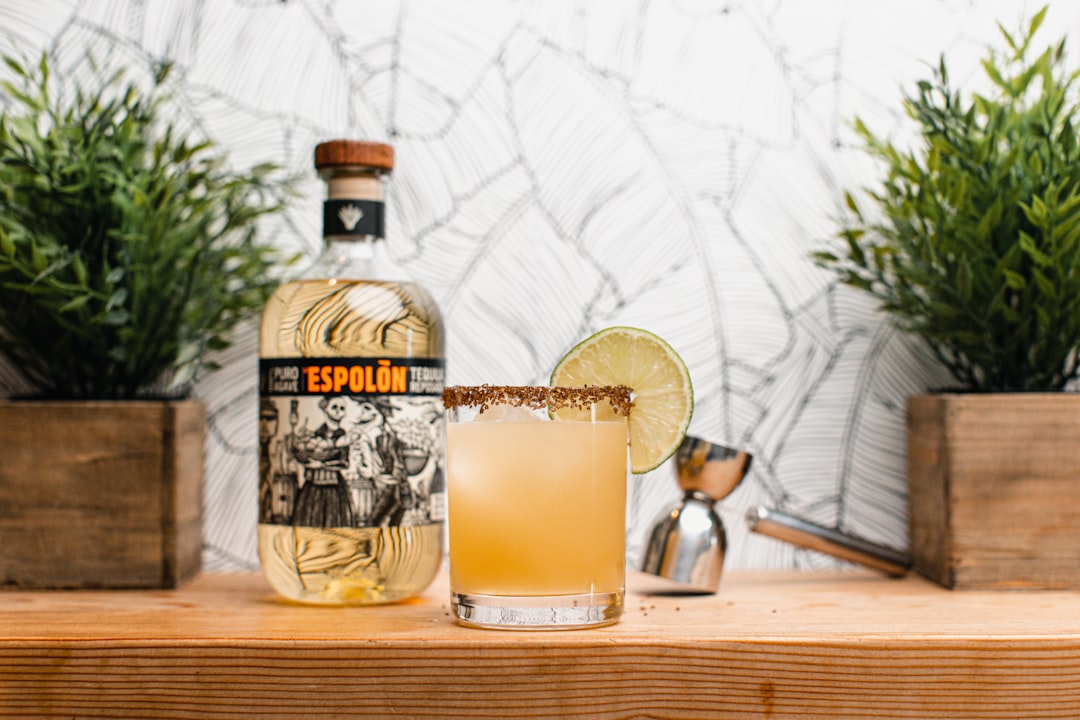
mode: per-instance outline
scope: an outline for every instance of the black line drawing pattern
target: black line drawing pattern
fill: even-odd
[[[396,145],[398,165],[388,186],[388,232],[395,254],[440,303],[448,328],[447,383],[543,383],[560,355],[588,333],[616,323],[650,328],[671,342],[691,368],[698,403],[691,434],[754,454],[751,475],[721,507],[730,540],[729,567],[827,567],[833,560],[745,532],[745,510],[761,503],[894,546],[905,546],[904,396],[946,383],[946,377],[919,344],[897,333],[864,297],[837,286],[806,257],[835,233],[844,193],[874,178],[848,124],[856,114],[877,130],[903,133],[900,94],[946,51],[958,77],[976,78],[984,46],[996,39],[995,19],[1011,25],[1036,8],[1013,0],[893,0],[845,2],[646,0],[638,3],[481,0],[476,2],[305,0],[10,0],[0,7],[0,50],[49,51],[65,76],[79,78],[87,48],[131,65],[171,58],[180,74],[177,123],[210,136],[239,164],[272,160],[294,171],[310,171],[314,143],[335,136],[376,138]],[[195,394],[209,404],[206,505],[206,568],[255,569],[260,461],[255,328],[251,325],[219,359],[224,369],[199,381]],[[319,241],[321,187],[312,176],[286,215],[264,228],[274,243],[312,256]],[[669,466],[632,480],[627,550],[635,563],[654,515],[676,495]],[[1077,26],[1080,10],[1053,8],[1047,24],[1057,36]],[[9,369],[0,376],[0,395],[21,391]]]
[[[322,528],[390,526],[424,524],[440,521],[444,498],[438,498],[445,480],[438,452],[444,425],[439,419],[438,398],[401,398],[353,396],[346,393],[310,397],[259,398],[259,519],[261,523]]]

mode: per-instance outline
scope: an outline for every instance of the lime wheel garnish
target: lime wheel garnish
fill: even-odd
[[[559,361],[551,376],[550,385],[564,387],[589,386],[628,386],[632,393],[632,405],[629,417],[629,437],[631,472],[639,474],[656,468],[676,451],[686,434],[693,411],[693,392],[690,374],[683,360],[670,345],[654,333],[633,327],[618,326],[601,330],[577,344]],[[583,411],[566,408],[551,413],[558,419],[577,419]],[[611,410],[611,419],[619,417]]]

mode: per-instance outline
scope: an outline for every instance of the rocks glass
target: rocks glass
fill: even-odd
[[[447,409],[448,482],[451,600],[457,622],[470,626],[513,629],[566,629],[599,626],[616,622],[622,613],[625,582],[625,524],[627,473],[627,417],[631,398],[626,387],[553,388],[537,386],[498,386],[448,387],[442,397]]]

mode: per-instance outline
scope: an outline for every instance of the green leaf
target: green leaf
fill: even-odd
[[[856,264],[862,267],[866,267],[866,257],[858,240],[858,236],[852,233],[845,233],[846,239],[848,243],[848,250],[851,260]]]
[[[1005,278],[1006,284],[1009,289],[1021,291],[1025,289],[1027,284],[1026,281],[1022,275],[1012,270],[1004,270],[1003,274]]]
[[[224,338],[217,336],[209,337],[207,344],[207,349],[215,352],[224,350],[231,346],[231,343]]]
[[[111,294],[105,304],[105,311],[110,312],[115,310],[118,308],[123,308],[127,300],[129,293],[128,289],[121,287]]]
[[[57,311],[62,314],[84,307],[91,299],[91,295],[81,295],[70,300],[59,307]]]
[[[845,191],[844,197],[846,206],[861,222],[862,216],[858,206],[854,198],[851,193]]]
[[[188,363],[177,366],[176,370],[169,384],[167,389],[171,391],[185,386],[194,380],[196,369],[195,363]]]
[[[1054,284],[1044,273],[1035,268],[1032,273],[1032,277],[1041,294],[1052,304],[1056,304],[1058,297],[1057,289]]]
[[[1044,5],[1033,17],[1030,23],[1027,38],[1028,44],[1034,36],[1044,21],[1049,8],[1049,5]]]
[[[1010,83],[1004,79],[992,58],[988,58],[981,61],[984,71],[994,84],[1003,89],[1012,92],[1012,88]]]
[[[16,249],[14,241],[9,234],[0,229],[0,253],[9,260],[14,260],[16,253]]]
[[[101,324],[108,326],[122,326],[126,325],[131,317],[131,314],[125,310],[113,310],[102,315],[101,320]]]
[[[35,244],[31,248],[31,266],[35,273],[39,275],[46,271],[49,265],[49,261],[42,248]]]
[[[1019,235],[1020,246],[1024,251],[1036,264],[1044,267],[1052,263],[1052,259],[1038,248],[1036,243],[1032,236],[1025,232],[1021,232]]]

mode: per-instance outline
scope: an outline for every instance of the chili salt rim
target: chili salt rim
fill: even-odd
[[[631,404],[631,389],[625,385],[613,386],[549,387],[545,386],[510,386],[485,384],[478,386],[451,386],[444,389],[442,395],[442,403],[448,410],[463,406],[478,407],[481,413],[493,404],[501,403],[541,409],[557,410],[567,408],[584,408],[595,403],[608,400],[616,414],[629,416]]]

